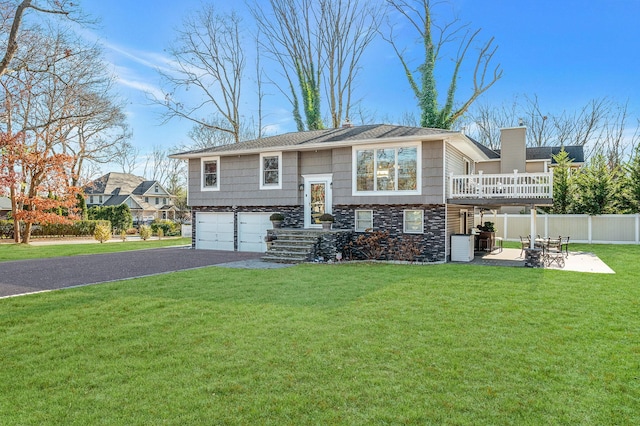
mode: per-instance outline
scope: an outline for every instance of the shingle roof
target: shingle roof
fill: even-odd
[[[552,158],[552,164],[556,163],[553,157],[561,152],[562,148],[568,153],[570,159],[575,163],[584,163],[584,153],[583,146],[565,146],[563,147],[557,146],[555,147],[537,147],[527,148],[527,160],[548,159]]]
[[[126,195],[113,195],[102,204],[105,206],[117,206],[125,202],[128,197],[130,196]]]
[[[11,210],[12,206],[11,203],[11,199],[7,197],[0,197],[0,210]]]
[[[379,124],[375,125],[368,125],[299,132],[294,132],[263,138],[250,140],[233,144],[178,153],[173,155],[208,153],[222,153],[228,151],[235,151],[276,148],[299,145],[305,145],[335,142],[341,142],[415,136],[429,136],[443,134],[459,134],[459,132],[439,129]]]
[[[500,158],[500,155],[495,151],[484,145],[472,138],[468,136],[466,137],[473,142],[488,158],[492,159],[496,159]]]
[[[563,148],[568,154],[570,159],[575,163],[584,163],[584,153],[583,146],[557,146],[555,147],[546,146],[542,147],[526,147],[526,160],[543,160],[552,159],[551,164],[555,164],[554,156],[561,152]],[[495,151],[500,155],[500,151],[499,149]]]
[[[133,192],[134,194],[141,195],[148,191],[153,185],[157,183],[156,181],[143,181]]]
[[[111,172],[91,182],[84,187],[85,194],[89,195],[96,194],[132,194],[139,185],[145,182],[144,178],[130,174]]]

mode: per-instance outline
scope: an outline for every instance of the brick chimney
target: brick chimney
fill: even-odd
[[[503,174],[512,174],[516,169],[520,173],[526,173],[526,127],[515,127],[513,128],[505,128],[501,129],[501,137],[500,135],[501,149],[500,153],[501,159],[501,163],[500,172]]]

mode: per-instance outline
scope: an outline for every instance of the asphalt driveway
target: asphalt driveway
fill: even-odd
[[[0,297],[30,293],[139,277],[175,271],[225,264],[240,264],[248,262],[258,263],[262,253],[254,253],[205,250],[196,250],[184,247],[173,247],[144,250],[41,259],[0,262]]]

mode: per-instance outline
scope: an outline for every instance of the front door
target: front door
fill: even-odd
[[[304,224],[305,228],[321,228],[318,218],[325,213],[332,213],[332,204],[331,200],[332,196],[332,175],[304,175],[304,211],[305,217]]]

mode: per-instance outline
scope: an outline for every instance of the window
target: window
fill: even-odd
[[[404,216],[403,233],[424,233],[424,221],[423,210],[404,210]]]
[[[155,197],[155,204],[158,205],[159,203],[159,197]]]
[[[103,197],[101,194],[98,198],[99,203],[102,203],[103,201]]]
[[[144,200],[146,203],[149,203],[149,197],[145,197]]]
[[[159,186],[157,183],[154,188],[154,192],[158,193],[159,191]]]
[[[201,188],[202,191],[215,191],[219,190],[219,157],[213,157],[209,158],[201,158],[201,169],[202,173]]]
[[[355,231],[359,232],[363,232],[367,230],[373,228],[373,210],[355,210]]]
[[[261,176],[260,185],[260,189],[282,189],[282,169],[281,165],[282,161],[282,153],[264,153],[260,155],[260,172]]]
[[[354,148],[353,162],[354,180],[354,195],[363,195],[369,193],[386,194],[390,195],[397,194],[420,194],[419,182],[421,178],[420,165],[421,149],[419,144],[397,146],[388,146],[372,148]]]
[[[167,203],[166,198],[161,199],[163,200],[163,204],[166,205]]]
[[[94,196],[90,196],[89,199],[89,203],[92,204],[94,203]]]

